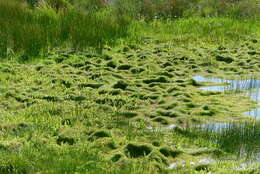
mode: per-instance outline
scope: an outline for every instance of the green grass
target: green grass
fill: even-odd
[[[154,21],[150,23],[143,22],[143,23],[139,22],[140,37],[147,36],[152,37],[156,39],[164,39],[173,42],[179,41],[182,45],[190,41],[203,41],[212,43],[216,43],[220,44],[226,42],[234,42],[242,40],[249,38],[257,38],[260,36],[260,32],[258,28],[260,27],[260,22],[256,20],[240,20],[229,18],[223,18],[219,17],[211,18],[204,18],[192,17],[190,18],[182,18],[174,20],[162,20]]]
[[[222,45],[234,60],[232,63],[217,61],[215,54],[223,54],[217,45],[195,45],[186,49],[171,42],[165,42],[159,43],[152,39],[146,39],[149,44],[137,45],[124,45],[114,48],[105,47],[102,55],[86,51],[78,52],[64,49],[53,51],[46,56],[24,63],[19,63],[15,61],[2,61],[0,65],[0,109],[1,113],[0,136],[1,170],[5,173],[21,173],[25,171],[29,173],[43,172],[50,173],[165,173],[201,173],[206,172],[199,161],[204,158],[212,158],[217,161],[223,156],[232,156],[212,141],[187,136],[169,128],[173,123],[178,127],[184,127],[186,122],[193,123],[202,123],[206,120],[210,122],[219,121],[226,121],[230,119],[247,120],[249,119],[241,114],[252,107],[253,102],[244,97],[215,92],[201,91],[191,78],[195,74],[212,74],[236,76],[246,75],[253,72],[258,73],[260,68],[256,63],[258,59],[257,55],[249,55],[248,52],[252,49],[257,50],[259,43],[250,39],[241,42],[238,47],[231,45]],[[235,173],[234,164],[240,165],[240,161],[225,161],[219,164],[208,164],[208,170],[220,172],[223,168]],[[169,165],[174,162],[182,163],[185,159],[185,166],[172,169],[168,169]],[[209,61],[210,56],[214,64],[204,64]],[[249,62],[248,65],[240,64],[240,61]]]
[[[125,16],[119,16],[113,11],[109,9],[104,9],[97,11],[82,11],[72,7],[56,11],[47,4],[44,3],[36,8],[30,8],[27,4],[19,2],[15,0],[8,1],[0,0],[0,7],[1,11],[0,20],[0,26],[1,44],[1,52],[2,56],[11,56],[18,55],[23,59],[27,59],[29,57],[46,54],[50,48],[59,47],[71,47],[77,50],[80,49],[88,48],[101,51],[105,44],[114,44],[117,39],[125,37],[128,35],[128,27],[130,20]]]
[[[143,37],[150,37],[186,43],[190,41],[199,40],[203,40],[206,42],[216,42],[220,43],[224,42],[237,41],[241,39],[259,37],[259,28],[260,26],[258,18],[236,18],[229,16],[220,16],[222,15],[201,17],[201,15],[189,15],[185,18],[175,18],[173,19],[166,17],[148,21],[133,17],[130,12],[123,13],[121,8],[125,9],[124,5],[116,2],[111,6],[98,1],[95,3],[88,1],[84,3],[80,1],[75,1],[70,3],[66,1],[41,1],[33,7],[24,2],[13,0],[8,1],[0,0],[0,7],[1,12],[0,17],[0,30],[1,42],[0,47],[1,53],[1,57],[18,57],[22,60],[27,60],[33,57],[44,55],[54,48],[71,48],[78,50],[90,49],[97,52],[102,52],[105,45],[114,46],[123,42],[137,44],[143,41]],[[147,16],[135,10],[136,6],[130,8],[141,16]],[[184,8],[181,3],[176,1],[177,5]],[[155,5],[159,7],[163,1]],[[130,1],[126,3],[135,4]],[[144,8],[149,8],[149,6],[144,6]],[[201,3],[202,1],[192,3]]]
[[[237,1],[233,0],[176,0],[139,0],[141,1],[133,0],[127,0],[125,1],[115,0],[115,7],[124,13],[129,14],[138,18],[143,18],[148,21],[160,18],[161,19],[174,19],[182,17],[217,17],[215,16],[222,17],[228,17],[241,19],[246,18],[255,18],[259,17],[259,8],[260,8],[258,0],[241,0]],[[125,8],[129,6],[131,8]]]
[[[212,9],[219,2],[202,0],[192,1],[193,7],[188,8],[191,1],[117,1],[111,6],[102,1],[86,0],[50,0],[29,4],[14,0],[0,0],[0,114],[0,173],[29,173],[106,173],[110,174],[191,173],[256,173],[260,170],[257,163],[240,171],[236,170],[244,161],[222,159],[226,156],[231,158],[242,146],[255,151],[258,143],[252,144],[254,138],[259,138],[258,122],[246,122],[239,126],[232,125],[222,133],[217,134],[211,131],[195,131],[196,135],[184,133],[181,128],[188,124],[201,124],[205,122],[226,122],[231,120],[246,121],[251,120],[242,114],[256,105],[247,97],[217,92],[201,91],[192,76],[197,75],[239,77],[253,74],[258,78],[260,70],[258,49],[260,44],[259,21],[255,19],[256,12],[252,10],[247,14],[243,14],[246,10],[253,9],[251,5],[246,8],[241,8],[244,1],[234,2],[234,9],[226,9],[228,14],[232,12],[233,16],[220,15],[219,7]],[[203,159],[211,159],[216,162],[203,164]],[[158,11],[152,8],[165,12],[153,20]],[[230,61],[221,61],[220,57],[228,57]],[[173,12],[167,2],[172,2],[174,6]],[[178,166],[170,170],[169,166],[174,163]],[[128,3],[131,7],[119,2]],[[241,11],[241,15],[234,15]],[[239,148],[232,148],[236,144]],[[210,138],[205,139],[202,135]],[[169,7],[168,11],[163,9]]]
[[[209,125],[205,127],[187,127],[185,131],[184,132],[188,134],[190,135],[188,136],[202,137],[211,141],[217,145],[221,149],[229,153],[233,153],[237,155],[238,158],[245,158],[249,159],[254,158],[257,153],[259,153],[259,144],[260,146],[259,138],[260,133],[259,135],[260,130],[259,129],[259,121],[253,121],[249,122],[245,122],[229,123],[223,128],[217,126],[211,125]]]

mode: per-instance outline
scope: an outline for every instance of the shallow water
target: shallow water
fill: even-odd
[[[200,76],[194,76],[193,79],[198,82],[209,82],[218,83],[222,83],[224,84],[211,86],[200,87],[200,89],[210,91],[216,91],[220,92],[231,91],[243,91],[244,94],[249,96],[252,100],[256,101],[259,106],[260,106],[260,80],[255,79],[253,78],[237,80],[229,80],[213,78],[207,78]],[[256,109],[246,112],[243,114],[251,116],[257,119],[260,119],[260,108],[256,108]]]
[[[213,78],[207,78],[200,76],[196,76],[192,78],[198,82],[213,82],[212,86],[208,86],[200,87],[200,89],[210,91],[224,92],[228,92],[232,91],[235,93],[236,91],[243,92],[241,93],[247,95],[253,100],[260,106],[260,80],[255,79],[253,78],[237,80],[228,80]],[[207,130],[208,129],[212,132],[221,132],[226,129],[228,129],[231,125],[232,127],[232,123],[205,123],[207,124],[199,125],[199,127],[200,127]],[[252,116],[253,117],[257,119],[260,119],[260,107],[244,113],[246,115]],[[253,155],[248,163],[250,166],[252,163],[259,162],[260,160],[260,155],[259,151]],[[245,157],[246,153],[245,151],[245,155],[244,154],[240,155]],[[216,83],[221,83],[220,85]]]
[[[212,122],[208,123],[201,125],[197,126],[204,129],[209,129],[213,131],[214,132],[222,132],[223,130],[224,129],[229,127],[230,125],[230,123],[223,123]]]

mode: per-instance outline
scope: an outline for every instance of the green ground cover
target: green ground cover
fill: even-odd
[[[1,56],[0,75],[0,173],[101,173],[148,173],[255,173],[259,173],[259,162],[244,167],[244,159],[236,159],[236,152],[232,151],[226,146],[229,137],[198,131],[196,135],[189,133],[189,125],[213,122],[255,121],[242,113],[258,106],[249,97],[218,92],[203,91],[197,88],[205,84],[196,82],[191,78],[195,75],[236,78],[251,76],[259,77],[260,67],[260,22],[255,17],[249,16],[234,19],[226,16],[205,18],[198,15],[176,19],[161,19],[149,21],[149,15],[141,19],[124,14],[118,19],[118,12],[102,7],[102,3],[90,8],[88,4],[83,7],[97,10],[86,13],[71,8],[59,10],[45,4],[38,8],[26,4],[22,6],[13,1],[8,4],[0,0],[0,52]],[[259,138],[259,129],[254,129],[256,134],[247,137],[250,142],[254,142],[254,136]],[[81,21],[85,21],[81,28],[75,29]],[[226,135],[233,131],[236,127],[227,131]],[[9,10],[10,6],[15,7],[13,12]],[[21,21],[13,25],[9,25],[16,21]],[[77,1],[71,1],[69,6]],[[246,137],[241,136],[242,141]]]
[[[159,44],[157,40],[148,39],[144,45],[135,47],[132,45],[114,48],[107,47],[103,55],[91,54],[87,52],[75,52],[67,50],[52,51],[48,56],[35,62],[22,63],[15,63],[15,61],[6,61],[1,63],[1,171],[5,172],[30,173],[42,172],[51,173],[84,173],[101,171],[114,173],[154,173],[172,172],[168,167],[172,162],[185,160],[185,168],[172,169],[185,172],[193,172],[198,170],[202,173],[208,170],[219,172],[225,170],[236,172],[233,161],[200,168],[199,158],[219,158],[227,152],[209,141],[198,137],[191,138],[171,128],[172,123],[178,127],[184,127],[188,124],[218,121],[248,120],[250,118],[241,114],[254,106],[253,102],[249,98],[217,92],[209,92],[196,89],[200,85],[192,80],[192,76],[197,74],[227,76],[237,77],[243,75],[258,73],[260,68],[257,62],[259,58],[258,52],[254,55],[249,54],[251,50],[257,51],[260,41],[247,40],[234,47],[228,45],[219,47],[196,45],[188,47],[166,42]],[[228,55],[232,58],[233,62],[217,61],[216,56]],[[203,148],[206,152],[195,153]],[[107,165],[115,166],[107,169]]]

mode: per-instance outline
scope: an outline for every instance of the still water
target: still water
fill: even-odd
[[[260,80],[259,80],[252,78],[237,80],[228,80],[213,78],[207,78],[200,76],[194,76],[193,79],[198,82],[206,82],[221,83],[221,85],[218,85],[201,87],[199,88],[203,90],[214,91],[222,92],[231,91],[242,91],[244,94],[249,96],[252,100],[256,101],[259,106],[260,106]],[[251,116],[257,119],[260,119],[260,107],[258,107],[253,110],[246,112],[243,114]]]

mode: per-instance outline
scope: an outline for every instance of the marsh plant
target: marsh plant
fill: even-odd
[[[99,50],[101,50],[105,44],[114,44],[116,39],[127,36],[127,27],[130,21],[127,17],[117,15],[115,11],[107,8],[93,11],[94,10],[80,10],[75,7],[54,8],[46,1],[40,1],[36,7],[31,7],[26,3],[14,0],[7,1],[1,0],[0,3],[0,16],[1,54],[7,56],[8,50],[12,50],[13,53],[28,56],[35,56],[47,52],[49,48],[60,46],[68,46],[75,49],[92,48]]]
[[[136,40],[136,35],[140,34],[144,34],[143,29],[149,28],[156,30],[153,35],[159,33],[164,33],[168,36],[172,36],[176,37],[182,34],[190,33],[191,28],[196,35],[188,36],[188,38],[195,39],[205,35],[214,38],[214,36],[231,36],[238,39],[237,33],[242,32],[246,34],[251,33],[249,25],[254,28],[260,25],[255,26],[253,22],[248,22],[245,26],[239,24],[239,21],[233,21],[234,18],[239,19],[246,17],[251,20],[258,19],[260,6],[258,0],[227,1],[227,0],[216,1],[194,0],[196,1],[164,0],[144,0],[140,1],[132,0],[127,0],[123,1],[117,0],[111,0],[109,1],[101,0],[25,0],[21,1],[15,0],[0,0],[0,39],[1,37],[0,47],[1,57],[19,56],[23,59],[27,59],[31,57],[46,54],[49,50],[55,47],[69,47],[77,50],[90,49],[101,52],[105,45],[113,46],[118,43],[123,39]],[[218,21],[212,19],[205,21],[197,17],[217,17],[224,17]],[[189,18],[182,21],[173,21],[181,17]],[[212,28],[218,29],[212,33]],[[231,35],[230,31],[235,31]],[[153,25],[156,20],[156,26]]]
[[[192,137],[203,137],[206,139],[208,139],[214,143],[220,148],[229,153],[235,154],[240,158],[254,159],[259,154],[260,148],[260,121],[247,121],[245,122],[240,122],[217,124],[209,124],[197,126],[193,127],[189,126],[184,129],[186,134]]]
[[[225,129],[216,130],[212,127],[193,127],[182,129],[186,123],[199,124],[206,122],[226,122],[232,120],[253,120],[242,115],[256,104],[248,97],[198,89],[202,85],[193,79],[194,75],[237,77],[254,73],[259,77],[260,21],[255,18],[257,6],[253,6],[256,0],[91,0],[0,0],[0,158],[0,174],[70,173],[107,174],[117,174],[208,173],[238,173],[234,167],[240,160],[224,160],[218,163],[224,156],[233,157],[235,153],[243,157],[254,155],[259,151],[259,122],[245,122],[229,124]],[[241,173],[253,173],[255,169],[246,170]],[[235,13],[227,16],[232,8]],[[245,8],[240,8],[241,4],[248,4]]]
[[[257,12],[260,8],[258,0],[247,0],[249,1],[241,0],[181,0],[128,0],[124,1],[118,0],[111,0],[117,9],[120,9],[126,13],[133,15],[138,18],[143,17],[147,20],[152,20],[158,18],[162,18],[166,19],[169,18],[173,18],[197,16],[205,17],[224,16],[228,16],[234,18],[252,17],[256,17]],[[130,5],[130,9],[125,7],[129,6]]]

